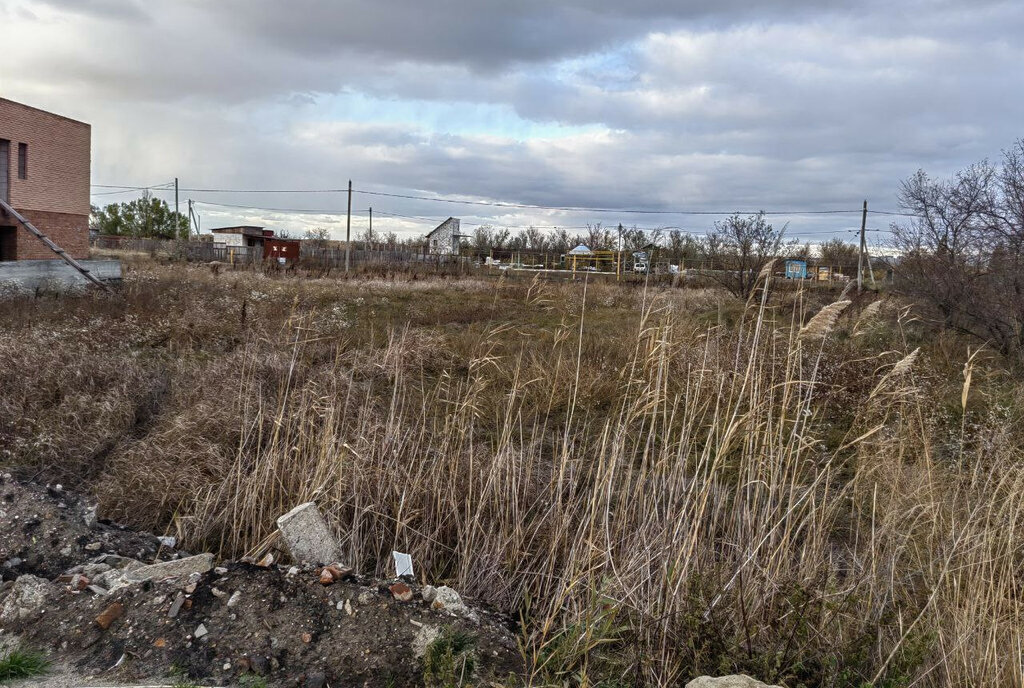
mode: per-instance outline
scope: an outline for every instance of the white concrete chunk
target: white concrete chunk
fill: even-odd
[[[296,507],[276,520],[278,528],[293,560],[297,562],[306,562],[312,564],[329,564],[341,561],[342,554],[340,546],[329,529],[323,517],[313,502],[307,502]]]
[[[213,553],[205,553],[185,558],[143,566],[125,572],[123,579],[127,582],[138,582],[173,577],[184,577],[196,573],[204,573],[213,569],[214,557]]]

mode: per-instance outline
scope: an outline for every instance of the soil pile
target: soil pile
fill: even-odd
[[[188,556],[151,535],[135,533],[97,520],[87,502],[61,489],[16,482],[5,476],[0,489],[0,646],[29,646],[83,675],[113,681],[156,679],[222,685],[241,683],[317,687],[327,685],[401,686],[445,683],[462,677],[469,684],[503,679],[523,671],[513,625],[505,617],[465,604],[448,588],[421,587],[410,581],[377,581],[335,566],[327,576],[322,568],[224,561],[215,567],[211,556]]]

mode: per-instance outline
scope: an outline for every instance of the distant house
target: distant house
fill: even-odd
[[[459,253],[460,239],[464,237],[459,233],[460,229],[460,219],[450,217],[426,235],[428,249],[431,254],[443,254],[450,255]]]
[[[276,259],[283,263],[299,259],[301,242],[297,239],[290,239],[275,236],[274,231],[257,226],[232,226],[211,229],[214,236],[214,246],[219,245],[236,252],[240,256],[244,255],[260,259]]]
[[[0,97],[0,198],[75,259],[88,258],[89,244],[91,126],[87,124],[12,101]],[[55,254],[37,238],[33,236],[13,217],[0,210],[0,261],[51,260],[56,258]]]

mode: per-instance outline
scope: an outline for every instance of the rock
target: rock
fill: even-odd
[[[447,611],[457,614],[465,614],[469,611],[457,591],[447,586],[439,586],[435,591],[431,605],[433,608]]]
[[[124,607],[120,602],[115,602],[111,604],[95,618],[95,622],[101,629],[106,630],[110,627],[112,623],[124,614]]]
[[[303,632],[301,635],[301,639],[303,643],[308,644],[312,641],[312,635],[308,632]]]
[[[193,637],[197,639],[201,638],[207,635],[208,631],[204,624],[200,623],[197,627],[193,633]]]
[[[186,598],[184,594],[179,592],[177,596],[170,606],[168,613],[168,617],[173,619],[177,616],[185,602]]]
[[[255,565],[264,568],[268,568],[272,566],[275,560],[273,554],[268,552],[265,556],[255,563]]]
[[[714,678],[714,677],[703,676],[695,679],[686,684],[686,688],[782,688],[778,686],[771,686],[745,675],[732,675]]]
[[[342,556],[341,549],[314,502],[307,502],[296,507],[277,519],[277,525],[290,555],[295,562],[305,562],[317,564],[327,564],[340,560]]]
[[[111,565],[104,563],[89,563],[81,566],[81,573],[92,579],[101,574],[111,570]]]
[[[242,596],[240,591],[236,590],[231,595],[226,603],[227,607],[235,607],[240,601]]]
[[[334,577],[332,573],[328,568],[324,568],[321,572],[319,578],[319,582],[323,585],[329,585],[334,583]]]
[[[368,605],[372,603],[374,599],[374,593],[368,590],[363,590],[359,595],[357,599],[358,603],[362,605]]]
[[[52,587],[49,581],[30,575],[23,575],[18,577],[8,591],[2,605],[0,605],[0,624],[30,617],[40,608],[44,605]]]
[[[437,595],[437,588],[430,585],[425,585],[421,590],[421,595],[423,600],[428,603],[432,603],[436,599]]]
[[[306,677],[304,684],[307,688],[323,688],[326,684],[326,675],[321,672],[311,672]]]
[[[355,612],[352,607],[350,600],[346,599],[344,603],[344,610],[348,616],[353,616]]]
[[[92,542],[84,546],[84,549],[88,551],[99,551],[102,547],[102,542]]]
[[[194,573],[204,573],[210,571],[213,567],[214,555],[210,553],[205,553],[185,558],[143,566],[126,572],[122,579],[127,583],[135,583],[150,580],[188,576]]]
[[[222,576],[227,573],[228,573],[228,569],[224,567],[216,567],[213,569],[214,573],[220,576]]]
[[[412,642],[412,647],[413,653],[416,658],[422,658],[425,654],[427,648],[439,637],[441,633],[439,627],[428,625],[422,625],[418,631]]]
[[[395,599],[401,602],[407,602],[412,600],[413,596],[412,589],[404,583],[399,582],[390,586],[389,589]]]
[[[267,657],[260,655],[252,655],[248,657],[251,670],[256,674],[260,676],[266,675],[270,669],[270,662]]]
[[[176,537],[172,536],[158,536],[158,540],[161,546],[168,548],[174,548],[177,543]]]
[[[93,506],[84,511],[83,516],[83,521],[87,528],[94,529],[97,525],[98,520],[97,517],[97,506]]]

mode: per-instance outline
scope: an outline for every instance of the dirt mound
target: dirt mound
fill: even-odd
[[[0,586],[0,637],[40,650],[85,676],[102,676],[105,680],[130,681],[168,677],[216,685],[244,683],[297,686],[349,685],[390,686],[441,684],[454,677],[473,677],[472,681],[499,680],[523,670],[510,620],[485,610],[463,605],[455,592],[393,581],[377,581],[343,570],[321,579],[322,569],[226,562],[214,568],[209,557],[182,558],[184,554],[160,545],[159,539],[93,521],[87,504],[65,492],[6,481],[0,487],[0,551],[5,581]]]

